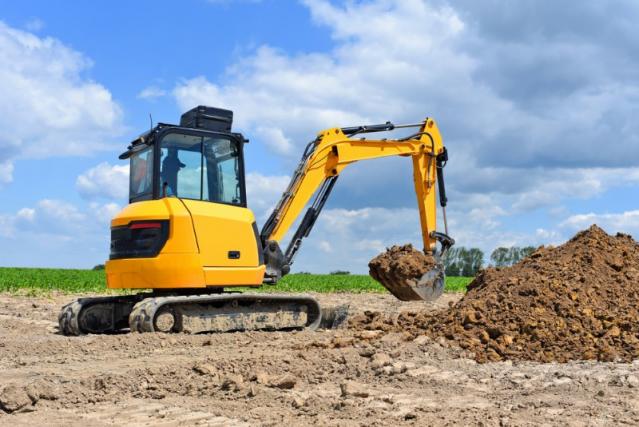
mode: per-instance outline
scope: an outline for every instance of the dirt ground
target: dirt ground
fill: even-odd
[[[107,336],[65,337],[57,334],[56,318],[59,307],[73,297],[32,298],[0,295],[0,407],[0,425],[14,426],[55,425],[163,425],[419,425],[469,424],[474,425],[599,425],[639,423],[639,360],[632,363],[589,362],[547,363],[509,361],[478,364],[459,349],[449,348],[443,337],[436,342],[427,337],[344,328],[317,332],[272,333],[260,332],[207,335],[128,334]],[[349,303],[352,315],[370,310],[391,314],[425,308],[424,303],[401,303],[389,295],[368,294],[358,295],[316,295],[325,306]],[[460,296],[447,294],[436,303],[425,306],[435,310],[443,308]]]

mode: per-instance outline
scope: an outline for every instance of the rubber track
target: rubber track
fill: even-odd
[[[82,303],[82,298],[66,305],[60,311],[58,318],[59,330],[63,335],[70,336],[76,336],[83,335],[78,323],[78,318],[83,306]]]
[[[84,335],[88,333],[94,333],[84,329],[80,322],[81,312],[86,308],[96,304],[113,303],[121,303],[125,301],[133,301],[137,299],[143,299],[146,294],[136,294],[128,296],[114,296],[98,297],[80,298],[62,307],[58,317],[58,322],[59,330],[63,335],[70,336],[77,336]],[[102,333],[116,332],[116,331],[110,328]]]
[[[276,304],[285,302],[308,306],[308,319],[306,329],[315,330],[321,324],[321,312],[319,304],[315,298],[307,295],[297,295],[293,296],[285,295],[251,294],[221,294],[219,295],[204,295],[182,296],[154,297],[146,298],[135,305],[129,317],[129,325],[132,332],[155,332],[154,319],[156,314],[161,308],[172,305],[197,304],[201,304],[217,302],[250,301],[252,300],[264,304],[271,302]],[[278,329],[286,329],[285,325]]]

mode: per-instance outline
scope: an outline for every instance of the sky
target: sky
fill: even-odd
[[[639,238],[639,132],[639,3],[634,0],[605,1],[489,0],[377,0],[359,1],[299,0],[67,1],[53,0],[0,1],[0,266],[90,268],[109,257],[109,219],[127,203],[128,163],[117,159],[131,140],[157,122],[177,123],[181,113],[199,104],[234,110],[234,129],[251,139],[245,150],[248,202],[261,226],[284,189],[306,143],[321,129],[387,122],[416,122],[432,116],[438,123],[450,156],[447,173],[449,233],[460,246],[479,247],[488,255],[495,247],[559,244],[595,222],[611,233],[624,232]],[[327,272],[337,270],[365,273],[369,259],[392,244],[411,242],[421,248],[418,216],[409,160],[396,158],[358,163],[344,170],[321,217],[296,258],[293,271]]]

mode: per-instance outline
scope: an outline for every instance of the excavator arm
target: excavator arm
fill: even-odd
[[[447,235],[445,208],[447,202],[443,177],[443,168],[447,160],[447,152],[434,119],[427,119],[417,124],[405,125],[394,125],[390,122],[380,125],[328,129],[320,132],[315,140],[308,144],[286,190],[261,231],[266,269],[265,283],[275,283],[283,275],[287,274],[304,237],[308,236],[340,174],[346,166],[359,161],[394,156],[410,157],[412,162],[414,185],[419,211],[424,249],[425,253],[436,254],[436,241],[441,243],[440,255],[455,242]],[[410,127],[418,127],[419,131],[412,135],[399,139],[376,139],[354,138],[355,135],[389,131]],[[280,250],[280,243],[313,196],[315,197],[306,211],[285,252]],[[438,183],[439,197],[443,212],[445,233],[436,232],[436,183]]]

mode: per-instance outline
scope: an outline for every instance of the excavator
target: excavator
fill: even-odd
[[[247,206],[245,179],[244,148],[249,141],[241,134],[232,130],[233,111],[199,105],[183,114],[178,125],[160,123],[134,140],[119,158],[130,162],[129,203],[111,221],[110,257],[105,266],[108,289],[140,290],[136,293],[78,299],[64,306],[59,315],[59,330],[65,335],[141,332],[187,333],[268,330],[315,329],[321,322],[322,310],[317,300],[309,295],[252,293],[237,290],[275,284],[288,273],[304,238],[308,236],[344,168],[355,162],[392,156],[406,157],[411,161],[425,253],[438,260],[435,267],[419,277],[399,283],[382,277],[375,278],[400,300],[434,300],[443,293],[444,275],[441,257],[454,242],[448,235],[445,211],[447,201],[443,173],[448,156],[435,121],[431,118],[412,124],[383,124],[324,129],[307,145],[287,187],[260,231],[253,213]],[[387,132],[413,127],[416,132],[398,139],[370,139],[362,136],[380,132]],[[446,232],[436,232],[436,183]],[[296,227],[285,250],[280,246],[295,223]]]

